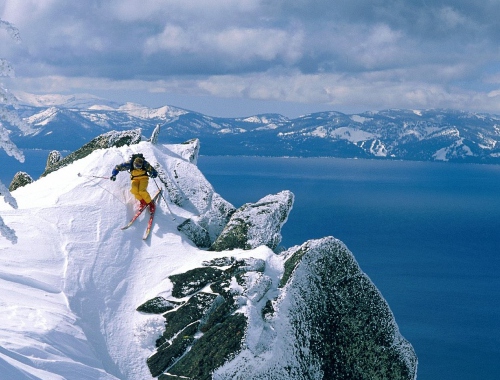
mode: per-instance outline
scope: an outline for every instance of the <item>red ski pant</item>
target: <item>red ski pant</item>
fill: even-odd
[[[130,192],[134,195],[136,199],[140,201],[142,198],[148,205],[151,201],[151,197],[147,190],[149,178],[147,177],[143,177],[145,178],[141,178],[133,179],[131,182],[131,187]]]

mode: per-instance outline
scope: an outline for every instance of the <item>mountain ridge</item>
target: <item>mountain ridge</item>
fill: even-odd
[[[409,110],[396,109],[347,114],[335,111],[318,112],[291,119],[279,114],[265,114],[234,118],[215,117],[171,106],[153,108],[131,103],[113,105],[98,98],[82,99],[64,98],[59,101],[52,99],[44,106],[40,106],[44,102],[25,102],[18,105],[16,112],[36,131],[28,136],[18,132],[11,133],[12,140],[22,149],[75,150],[95,136],[110,130],[121,130],[141,128],[144,134],[150,134],[157,125],[161,125],[163,132],[160,137],[160,143],[179,143],[197,137],[204,145],[203,155],[218,155],[222,152],[227,155],[321,157],[360,158],[500,164],[500,116],[482,113],[443,109]]]

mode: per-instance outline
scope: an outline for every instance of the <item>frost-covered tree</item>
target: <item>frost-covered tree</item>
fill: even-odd
[[[31,132],[31,128],[27,124],[23,122],[11,108],[16,106],[18,100],[4,86],[0,81],[0,149],[3,149],[8,155],[12,156],[21,162],[24,162],[24,155],[19,149],[11,140],[9,136],[10,131],[7,126],[18,128],[25,133]],[[4,29],[17,44],[21,41],[18,29],[11,24],[0,19],[0,31]],[[14,244],[18,241],[14,230],[8,227],[0,216],[0,234],[9,240]],[[10,77],[14,76],[14,71],[11,65],[6,59],[0,58],[0,77]],[[3,183],[0,182],[0,196],[3,196],[5,202],[9,204],[12,208],[17,208],[17,203]]]
[[[153,144],[157,144],[158,138],[161,128],[160,124],[157,124],[154,130],[150,139],[151,143]]]
[[[46,171],[55,164],[62,160],[62,155],[59,151],[55,150],[52,150],[49,154],[46,163],[45,171],[46,169]]]
[[[11,192],[17,189],[17,188],[25,186],[33,182],[33,178],[27,173],[22,171],[20,171],[15,174],[13,179],[8,189]]]

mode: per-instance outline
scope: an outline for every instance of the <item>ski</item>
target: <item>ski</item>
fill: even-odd
[[[151,231],[152,226],[155,212],[156,212],[156,208],[155,206],[155,211],[150,213],[150,217],[148,223],[145,233],[143,237],[143,240],[146,240],[148,237]],[[161,189],[155,196],[153,199],[153,201],[155,204],[156,207],[156,200],[161,193]]]
[[[139,209],[129,222],[128,224],[123,227],[120,228],[123,230],[125,230],[129,228],[142,213],[148,206],[146,204],[146,206],[139,208]],[[152,199],[154,199],[153,200],[157,198],[161,191],[159,190]]]

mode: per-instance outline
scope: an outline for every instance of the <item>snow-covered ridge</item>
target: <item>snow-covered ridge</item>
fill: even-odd
[[[165,106],[154,108],[150,108],[139,104],[128,102],[124,104],[120,104],[88,94],[68,95],[55,94],[43,95],[39,95],[22,92],[16,92],[15,95],[19,102],[19,104],[37,107],[51,107],[52,110],[55,107],[71,108],[75,109],[97,111],[115,111],[124,112],[132,116],[148,119],[150,118],[165,117],[173,118],[189,112],[175,107]]]
[[[89,95],[42,95],[18,94],[22,106],[16,111],[27,123],[38,129],[36,134],[19,134],[20,146],[65,150],[72,150],[107,129],[127,129],[132,126],[142,128],[145,134],[149,134],[159,124],[165,127],[169,132],[160,137],[160,142],[184,141],[196,136],[205,143],[204,154],[217,155],[230,145],[229,154],[237,155],[290,156],[328,156],[354,158],[389,158],[405,160],[441,160],[443,152],[449,152],[445,160],[456,162],[500,163],[500,134],[498,130],[499,116],[462,111],[433,109],[419,110],[404,110],[398,109],[366,112],[349,115],[333,111],[320,112],[290,119],[278,114],[257,115],[241,118],[216,118],[171,106],[151,108],[135,103],[117,104]],[[467,147],[458,151],[452,147],[462,143]]]
[[[376,139],[378,135],[361,130],[356,128],[350,127],[341,127],[333,129],[322,126],[318,127],[312,132],[304,133],[304,135],[315,136],[315,137],[326,138],[328,137],[341,140],[345,140],[349,141],[353,143],[358,143],[364,141]]]
[[[315,113],[291,119],[275,114],[256,115],[243,118],[217,118],[170,106],[151,108],[133,103],[117,104],[82,95],[78,97],[53,96],[46,99],[30,98],[16,112],[37,130],[37,134],[18,134],[20,147],[34,147],[47,149],[72,150],[107,129],[119,130],[138,126],[148,135],[159,124],[169,131],[160,137],[160,142],[184,141],[196,136],[205,143],[204,154],[217,155],[224,151],[233,155],[291,156],[328,156],[352,158],[389,158],[405,160],[435,160],[447,151],[446,160],[456,162],[500,163],[500,135],[498,127],[499,116],[452,110],[386,110],[348,115],[333,111]],[[451,153],[460,139],[467,148]]]
[[[133,103],[127,103],[117,108],[118,111],[123,111],[132,116],[144,119],[166,118],[174,118],[187,113],[187,111],[183,110],[173,107],[165,106],[153,109],[151,108]]]
[[[16,211],[0,202],[0,209],[5,220],[18,234],[18,243],[14,246],[4,239],[0,240],[0,280],[2,292],[0,314],[3,321],[0,333],[3,349],[0,355],[3,370],[14,375],[9,379],[148,379],[150,374],[145,361],[154,348],[154,341],[161,332],[161,316],[151,317],[135,312],[135,308],[148,298],[169,290],[168,274],[201,264],[207,254],[194,247],[176,230],[177,226],[164,202],[160,203],[150,243],[144,244],[141,239],[144,224],[139,221],[136,227],[123,232],[119,229],[131,215],[136,204],[128,191],[129,179],[126,173],[119,176],[116,182],[77,176],[77,173],[102,176],[107,176],[116,164],[124,161],[132,152],[141,151],[152,162],[167,168],[176,167],[184,161],[173,146],[156,147],[145,142],[135,146],[100,150],[13,192],[19,206]],[[188,210],[169,204],[178,219],[193,216]],[[152,180],[148,191],[153,192],[156,187]],[[198,171],[197,181],[206,181]],[[191,165],[190,172],[198,170]]]
[[[38,113],[27,118],[26,121],[30,124],[36,127],[40,126],[44,126],[50,123],[55,117],[59,111],[56,107],[50,107]]]
[[[66,95],[58,94],[32,94],[24,92],[15,92],[14,94],[18,100],[19,104],[28,105],[36,107],[51,107],[60,106],[68,108],[79,108],[84,109],[92,106],[111,107],[116,104],[105,99],[94,96],[95,95],[85,94]]]

